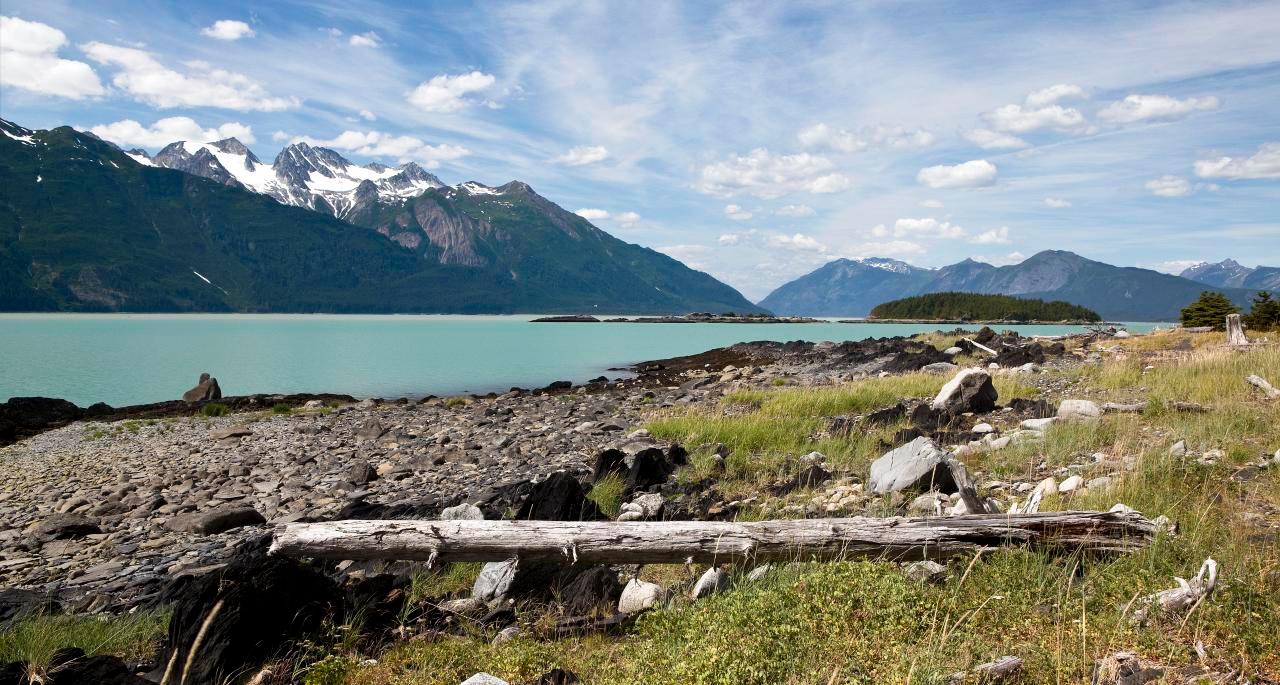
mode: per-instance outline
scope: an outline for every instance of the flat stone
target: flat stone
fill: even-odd
[[[946,455],[930,438],[922,436],[885,454],[872,464],[868,486],[872,492],[881,494],[908,489],[929,490],[935,487],[947,492],[956,491],[956,486],[945,463]]]
[[[254,508],[225,506],[212,509],[173,517],[164,524],[167,529],[178,532],[213,535],[245,526],[264,524],[267,520]]]
[[[38,540],[45,541],[82,538],[88,535],[101,533],[101,529],[95,520],[79,515],[78,514],[55,514],[33,524],[27,528],[27,532]]]
[[[1066,399],[1061,402],[1058,409],[1057,418],[1065,420],[1096,420],[1102,416],[1102,409],[1098,404],[1090,400]]]
[[[234,426],[228,428],[217,430],[210,433],[211,438],[220,441],[252,435],[252,431],[248,428],[244,426]]]

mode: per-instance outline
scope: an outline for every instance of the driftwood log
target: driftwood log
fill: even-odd
[[[289,556],[346,559],[424,560],[430,562],[500,561],[512,558],[593,564],[656,563],[710,563],[879,558],[894,560],[938,559],[1014,544],[1066,552],[1125,553],[1148,545],[1156,530],[1152,522],[1136,512],[1069,511],[1015,515],[989,514],[941,518],[864,518],[784,520],[739,523],[707,521],[619,522],[351,520],[317,523],[289,523],[276,528],[271,552]]]

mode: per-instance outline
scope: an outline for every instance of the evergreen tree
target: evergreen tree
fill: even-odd
[[[1251,304],[1251,312],[1243,318],[1245,323],[1251,330],[1262,331],[1280,328],[1280,301],[1273,298],[1269,291],[1259,291],[1255,296]]]
[[[1225,330],[1225,320],[1227,315],[1239,312],[1238,308],[1223,294],[1210,291],[1204,291],[1197,300],[1181,310],[1181,322],[1184,327],[1211,327],[1215,330]]]

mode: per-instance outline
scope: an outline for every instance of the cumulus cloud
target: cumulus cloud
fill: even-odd
[[[614,217],[621,227],[625,228],[629,228],[639,223],[642,217],[637,213],[633,211],[626,211],[618,214]]]
[[[607,159],[609,155],[608,150],[602,146],[579,146],[571,149],[567,152],[557,157],[552,161],[569,166],[581,166],[596,163]]]
[[[370,31],[365,33],[351,35],[348,41],[349,45],[356,47],[366,47],[375,48],[380,46],[381,42],[380,36],[376,32]]]
[[[741,234],[733,233],[727,233],[719,235],[718,243],[722,245],[730,246],[739,244],[742,238]]]
[[[1051,105],[1062,99],[1084,97],[1085,93],[1081,87],[1073,84],[1058,84],[1030,93],[1025,100],[1027,107],[1039,108]]]
[[[613,220],[622,228],[630,228],[639,223],[642,217],[637,213],[633,211],[628,211],[616,213],[612,213],[607,210],[596,208],[583,208],[575,211],[574,213],[590,221]]]
[[[697,187],[700,192],[726,197],[746,192],[763,198],[774,198],[795,192],[826,193],[838,192],[849,188],[853,182],[846,175],[832,172],[834,166],[831,161],[823,157],[806,153],[787,155],[776,155],[764,148],[758,148],[746,155],[731,155],[727,160],[704,166]]]
[[[376,157],[394,157],[401,163],[415,161],[427,168],[439,168],[441,161],[452,161],[469,155],[470,151],[464,147],[450,144],[430,145],[415,137],[409,136],[399,136],[375,131],[365,132],[347,130],[332,139],[325,140],[306,137],[293,137],[292,140],[305,142],[309,144]]]
[[[1059,105],[1052,105],[1040,108],[1026,107],[1016,104],[1007,104],[983,115],[992,127],[1000,131],[1023,133],[1043,128],[1067,129],[1081,125],[1085,121],[1083,116],[1076,108],[1066,108]]]
[[[753,217],[753,213],[735,204],[729,204],[724,207],[724,214],[729,218],[736,221],[743,221],[751,219]]]
[[[1044,203],[1047,207],[1054,208],[1068,208],[1072,206],[1072,204],[1068,199],[1049,197],[1044,199]]]
[[[896,220],[892,232],[894,238],[918,238],[955,239],[966,236],[966,231],[961,226],[931,217],[924,218],[901,218]],[[881,224],[872,229],[872,237],[885,237],[889,235],[888,229]]]
[[[786,205],[776,210],[775,214],[779,216],[790,217],[807,217],[814,216],[816,213],[812,207],[802,204]]]
[[[999,228],[986,231],[974,237],[971,242],[975,244],[1008,244],[1011,242],[1009,236],[1009,230],[1007,226],[1003,226]]]
[[[998,172],[997,167],[989,161],[980,159],[968,161],[957,165],[937,165],[921,169],[917,176],[918,182],[931,188],[960,188],[981,187],[993,185],[996,181]]]
[[[246,22],[235,20],[218,20],[212,25],[201,29],[200,33],[208,37],[226,41],[235,41],[247,37],[253,37],[256,33]]]
[[[149,126],[144,126],[135,120],[127,119],[91,127],[89,131],[100,138],[113,142],[123,147],[158,148],[177,141],[209,142],[234,137],[246,144],[257,142],[250,126],[235,122],[228,122],[213,128],[203,128],[192,118],[180,116],[159,119]]]
[[[0,16],[0,85],[14,87],[38,93],[74,99],[102,95],[105,91],[92,67],[83,62],[59,58],[56,52],[68,42],[65,33],[51,26],[14,17]]]
[[[262,85],[244,75],[214,68],[203,62],[189,62],[192,72],[184,74],[166,67],[144,50],[95,42],[81,46],[92,60],[118,70],[111,82],[117,87],[138,99],[159,108],[188,107],[214,107],[239,110],[276,111],[298,106],[299,100],[292,98],[283,98],[270,96]]]
[[[1009,134],[992,131],[988,129],[976,129],[966,132],[963,136],[972,143],[983,149],[1017,149],[1025,147],[1029,144],[1020,138]]]
[[[1249,157],[1239,157],[1223,156],[1216,159],[1199,160],[1194,163],[1195,174],[1202,178],[1253,179],[1280,178],[1280,142],[1267,142],[1260,146],[1257,153]]]
[[[576,214],[590,221],[602,220],[610,218],[610,213],[606,210],[595,208],[583,208],[575,211]]]
[[[1170,175],[1167,175],[1147,182],[1145,186],[1152,194],[1162,197],[1182,197],[1188,195],[1191,191],[1190,183],[1186,179]]]
[[[1019,263],[1025,260],[1026,256],[1020,252],[1015,251],[1004,255],[1000,255],[989,257],[977,254],[974,258],[976,261],[983,262],[996,266],[1005,266]]]
[[[1200,97],[1193,97],[1181,100],[1165,95],[1150,95],[1132,94],[1121,100],[1110,104],[1099,112],[1098,116],[1103,120],[1115,123],[1131,123],[1152,120],[1176,120],[1197,111],[1215,110],[1219,105],[1218,99],[1212,96]]]
[[[458,75],[438,75],[418,85],[408,96],[408,101],[415,106],[426,111],[446,113],[458,111],[468,106],[470,102],[466,96],[470,94],[482,92],[490,88],[496,81],[495,76],[477,71]]]
[[[366,109],[361,109],[358,115],[363,119],[367,121],[373,121],[377,119],[376,113]]]
[[[776,233],[767,236],[766,241],[769,246],[791,250],[825,252],[827,248],[815,238],[802,233],[786,234]]]
[[[926,147],[935,141],[935,136],[927,130],[890,126],[882,126],[866,127],[855,133],[845,129],[832,127],[824,123],[819,123],[798,131],[797,138],[803,147],[823,147],[847,153],[858,152],[872,145],[879,145],[895,148],[906,149]]]

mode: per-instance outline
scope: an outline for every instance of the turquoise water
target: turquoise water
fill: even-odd
[[[225,394],[328,392],[388,398],[502,391],[514,386],[539,387],[555,380],[584,381],[600,375],[619,376],[605,370],[642,361],[694,353],[746,340],[849,340],[910,334],[938,328],[930,325],[864,324],[528,324],[530,316],[162,315],[0,314],[0,402],[14,396],[59,396],[83,406],[101,401],[117,406],[177,399],[206,371],[217,377]],[[1080,329],[1072,326],[1014,326],[1022,333],[1056,334]],[[1154,324],[1132,324],[1130,331],[1149,330]]]

